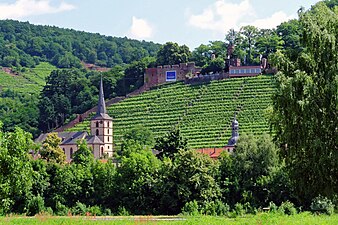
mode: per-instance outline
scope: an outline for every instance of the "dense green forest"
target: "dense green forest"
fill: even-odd
[[[60,68],[82,68],[81,61],[106,67],[113,67],[114,65],[127,64],[137,61],[145,57],[151,56],[155,56],[158,50],[160,45],[149,42],[133,40],[126,38],[109,37],[103,35],[77,31],[70,29],[63,29],[55,27],[38,25],[34,25],[27,22],[22,22],[10,20],[0,20],[0,65],[8,67],[15,66],[33,67],[40,62],[49,62]]]

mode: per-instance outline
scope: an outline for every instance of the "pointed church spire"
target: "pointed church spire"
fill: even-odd
[[[105,102],[104,97],[103,84],[102,77],[101,75],[100,83],[99,98],[98,102],[96,115],[91,119],[105,119],[112,120],[112,118],[107,114]]]
[[[106,114],[106,109],[104,97],[103,86],[102,75],[101,78],[100,83],[99,98],[97,110],[97,115],[102,114]]]

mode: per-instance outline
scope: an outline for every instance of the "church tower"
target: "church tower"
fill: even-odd
[[[236,119],[236,115],[235,113],[234,120],[232,122],[232,136],[229,140],[228,142],[228,146],[233,146],[237,143],[239,136],[239,124],[237,120]]]
[[[103,142],[104,146],[105,147],[102,146],[100,150],[100,156],[108,155],[110,158],[113,154],[113,119],[107,114],[105,102],[104,98],[103,85],[102,78],[101,76],[100,85],[99,97],[96,115],[91,119],[90,127],[91,133],[91,135],[96,136]]]

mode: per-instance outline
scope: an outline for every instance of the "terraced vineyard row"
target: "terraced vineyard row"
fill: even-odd
[[[34,68],[26,68],[26,71],[18,73],[20,74],[18,75],[14,75],[5,73],[5,72],[0,69],[0,90],[3,89],[11,89],[21,93],[39,93],[45,84],[45,78],[50,74],[52,70],[56,69],[56,67],[48,63],[43,62],[45,63],[41,63]]]
[[[186,85],[180,82],[168,85],[162,85],[157,88],[108,107],[108,114],[114,118],[114,139],[116,148],[120,148],[121,138],[124,132],[136,125],[142,125],[152,130],[155,136],[160,136],[164,134],[174,126],[179,126],[184,136],[188,138],[190,147],[194,148],[213,147],[221,147],[227,144],[227,140],[231,137],[231,121],[236,111],[237,117],[240,124],[240,133],[249,133],[260,134],[269,131],[268,123],[265,115],[267,107],[271,104],[271,95],[274,89],[274,84],[272,76],[261,76],[257,77],[235,78],[218,81],[213,81],[207,84],[193,85]],[[89,122],[85,121],[70,129],[72,131],[89,129]]]

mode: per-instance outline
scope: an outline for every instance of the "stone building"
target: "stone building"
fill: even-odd
[[[71,161],[73,153],[77,151],[78,147],[77,143],[82,140],[86,140],[87,144],[92,150],[93,154],[95,158],[101,158],[105,156],[111,157],[113,154],[113,119],[107,114],[104,96],[102,80],[101,78],[100,84],[99,99],[96,113],[90,122],[90,135],[86,131],[72,132],[57,132],[58,136],[61,140],[60,148],[64,151],[67,161]],[[34,142],[42,143],[46,138],[48,134],[41,134]]]
[[[159,66],[156,68],[147,68],[145,72],[144,79],[144,84],[148,86],[146,87],[151,87],[168,82],[173,82],[183,80],[190,76],[195,76],[201,72],[201,68],[197,67],[196,67],[194,62],[190,62],[188,63],[181,63],[178,65],[169,65]]]

